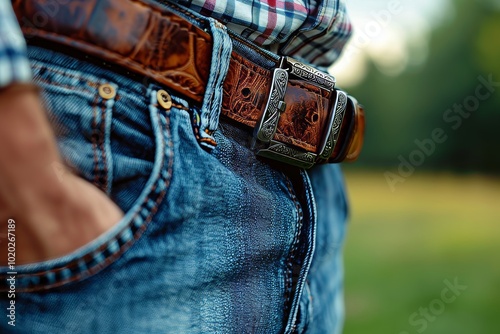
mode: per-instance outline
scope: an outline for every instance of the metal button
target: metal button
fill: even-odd
[[[172,107],[172,100],[170,95],[164,90],[159,90],[157,93],[157,99],[159,104],[164,108],[168,110]]]
[[[99,91],[99,95],[104,99],[113,99],[116,95],[116,91],[114,87],[109,84],[102,84],[101,86],[100,84],[98,91]]]

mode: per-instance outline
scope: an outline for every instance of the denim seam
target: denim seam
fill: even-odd
[[[296,229],[294,237],[287,261],[286,266],[285,283],[286,288],[285,295],[285,310],[289,310],[288,304],[291,297],[291,293],[293,289],[293,264],[292,262],[295,258],[298,244],[301,233],[303,221],[303,215],[301,207],[299,202],[292,187],[290,179],[286,175],[285,177],[289,194],[296,208],[297,212],[297,216]],[[292,274],[292,276],[289,275]]]
[[[72,90],[74,90],[91,94],[95,94],[96,92],[91,90],[75,86],[70,86],[62,84],[39,77],[35,77],[33,81],[41,81],[47,84]],[[43,69],[49,72],[52,72],[58,75],[70,78],[81,79],[81,76],[72,75],[68,73],[64,73],[60,71],[44,66],[35,64],[31,64],[32,68],[37,68],[41,70]],[[97,88],[98,87],[97,83],[87,80],[85,81],[87,85],[91,87]]]
[[[304,229],[306,239],[300,249],[304,252],[304,256],[300,258],[302,261],[300,268],[300,272],[297,273],[297,279],[293,302],[288,310],[288,318],[286,324],[285,330],[287,334],[296,333],[297,329],[297,313],[306,280],[310,267],[315,247],[316,223],[316,208],[310,182],[305,172],[302,170],[300,171],[301,181],[305,189],[304,208],[299,204],[303,202],[297,197],[291,182],[289,178],[288,181],[289,191],[291,191],[294,200],[299,206],[299,214],[302,214],[302,224],[300,227]],[[308,214],[310,217],[308,225],[304,225],[304,209],[308,210]]]
[[[113,237],[108,240],[97,249],[89,252],[69,262],[41,272],[31,273],[18,273],[17,278],[21,279],[25,277],[32,277],[53,276],[64,271],[84,266],[86,267],[77,274],[62,278],[50,284],[44,284],[36,283],[31,286],[26,287],[18,286],[18,292],[30,292],[53,288],[89,277],[95,274],[111,264],[129,248],[144,232],[152,219],[169,188],[170,183],[173,170],[174,152],[172,147],[169,118],[164,115],[164,117],[159,117],[160,134],[163,150],[160,154],[162,161],[158,173],[154,182],[150,187],[148,194],[129,220],[127,225],[117,232]],[[102,255],[108,249],[110,245],[121,239],[125,232],[134,226],[138,227],[131,238],[127,241],[121,244],[118,249],[99,262],[95,261],[97,256]],[[163,190],[157,194],[157,197],[146,217],[140,221],[142,225],[136,226],[136,219],[144,212],[144,208],[148,207],[148,203],[157,190],[160,181],[164,181]],[[3,274],[0,278],[2,285],[0,291],[6,290],[6,281]],[[165,160],[166,156],[168,159],[167,173],[164,172]],[[167,143],[171,153],[166,155]],[[87,267],[87,264],[95,262],[93,265]]]
[[[102,160],[101,160],[103,168],[100,171],[104,179],[100,179],[101,185],[101,189],[108,194],[108,175],[109,177],[108,163],[105,144],[106,140],[106,107],[104,99],[101,103],[101,126],[100,130],[101,134],[99,138],[100,138],[100,146],[101,156]]]
[[[105,101],[106,108],[106,112],[103,119],[104,143],[104,152],[106,167],[106,192],[108,196],[112,194],[111,193],[113,182],[113,158],[111,146],[111,136],[113,116],[113,112],[115,107],[116,95],[115,98]],[[117,90],[117,87],[114,88]]]
[[[316,235],[316,220],[317,215],[316,208],[314,200],[314,195],[312,191],[312,187],[307,173],[303,169],[300,172],[305,192],[305,197],[306,205],[309,209],[311,217],[310,226],[310,242],[307,247],[302,268],[301,267],[301,271],[302,279],[299,275],[299,279],[297,282],[297,293],[301,295],[303,292],[304,286],[306,283],[315,249]],[[297,322],[295,321],[293,326],[291,326],[290,331],[296,331]],[[300,298],[297,300],[298,304],[296,306],[298,310]],[[295,318],[296,316],[296,311],[295,312]]]
[[[94,94],[96,93],[90,90],[79,88],[78,87],[65,85],[53,82],[46,79],[40,78],[35,77],[34,79],[35,83],[36,81],[40,81],[49,85],[55,86],[57,87],[61,87],[70,90],[83,92],[82,93]]]
[[[301,317],[296,316],[295,323],[295,330],[300,334],[306,333],[311,320],[309,316],[313,314],[313,308],[312,295],[308,280],[306,278],[304,285],[303,295],[305,291],[308,298],[304,303],[300,302],[300,307]],[[305,318],[305,323],[301,324],[302,319],[300,318]]]
[[[212,103],[213,103],[215,91],[215,89],[211,91],[209,96],[206,96],[203,98]],[[221,46],[217,51],[217,57],[214,57],[217,59],[217,63],[221,57],[221,56],[223,49]],[[211,109],[207,116],[207,120],[208,126],[211,122],[212,114]],[[209,130],[209,127],[206,125],[205,131]],[[214,106],[210,105],[210,109],[214,108],[212,107]]]
[[[311,315],[314,315],[314,297],[312,292],[311,287],[310,281],[306,279],[305,282],[306,280],[305,284],[307,284],[307,288],[309,292],[309,310]]]
[[[208,149],[212,149],[217,144],[212,136],[213,132],[217,129],[222,103],[223,95],[223,85],[228,71],[232,48],[232,44],[230,39],[224,26],[222,28],[217,25],[217,21],[213,19],[209,19],[212,37],[212,45],[210,74],[206,86],[201,110],[200,137],[199,143],[204,144]]]
[[[42,69],[64,76],[76,79],[80,79],[81,77],[81,75],[77,75],[61,71],[60,70],[49,67],[46,65],[40,65],[35,63],[31,63],[31,67]],[[93,83],[94,87],[96,87],[98,86],[94,83],[90,81],[89,82]]]
[[[97,121],[97,109],[98,99],[97,95],[96,95],[92,104],[93,116],[91,126],[92,131],[91,132],[91,139],[93,154],[93,184],[100,189],[99,184],[99,160],[98,139],[99,135]]]

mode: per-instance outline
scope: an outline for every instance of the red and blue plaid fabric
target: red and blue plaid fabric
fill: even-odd
[[[319,66],[329,66],[336,60],[349,37],[351,32],[351,26],[345,8],[345,0],[265,0],[261,1],[247,0],[181,0],[179,3],[206,16],[215,18],[223,23],[230,29],[247,39],[280,55],[289,55]]]
[[[179,3],[206,16],[213,17],[226,24],[228,28],[249,40],[277,54],[292,56],[300,60],[320,66],[329,66],[337,59],[351,32],[351,26],[346,13],[344,0],[266,0],[262,1],[246,0],[180,0]],[[22,36],[11,8],[10,0],[0,0],[0,88],[14,82],[26,82],[30,80],[31,76],[29,64],[25,52],[25,47]]]

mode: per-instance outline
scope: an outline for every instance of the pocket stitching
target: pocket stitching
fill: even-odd
[[[39,272],[18,273],[17,278],[20,280],[27,279],[31,280],[26,284],[19,284],[18,292],[30,292],[55,288],[71,282],[80,281],[95,274],[116,261],[116,259],[128,250],[142,235],[156,213],[169,188],[173,170],[174,153],[172,146],[170,128],[170,120],[163,112],[156,109],[158,118],[156,123],[160,128],[162,150],[159,154],[162,160],[159,168],[154,178],[146,196],[135,210],[126,225],[96,249],[87,251],[84,255],[78,256],[68,262],[56,264],[50,269]],[[6,283],[6,275],[0,275],[1,283]],[[111,251],[111,246],[115,246],[118,242],[118,249]],[[6,285],[2,284],[0,291],[6,291]],[[148,214],[144,214],[144,207],[149,207]],[[167,158],[168,160],[168,168],[164,169]],[[149,205],[153,196],[157,199]],[[71,273],[75,268],[79,272],[75,274]],[[112,252],[112,254],[105,256],[106,251]],[[44,282],[43,279],[53,281],[52,283]],[[123,241],[122,238],[127,238],[128,234],[128,240]],[[70,275],[62,274],[69,271]]]
[[[43,73],[42,75],[34,77],[34,82],[39,81],[46,84],[67,89],[74,91],[78,91],[83,93],[87,93],[93,95],[98,93],[90,89],[72,86],[56,82],[56,80],[48,80],[47,78],[43,78]],[[31,67],[35,69],[44,70],[48,72],[51,72],[63,77],[77,79],[83,79],[83,77],[69,74],[70,73],[64,73],[55,69],[50,68],[45,66],[32,63]],[[86,84],[90,87],[97,88],[98,85],[95,81],[85,80]]]
[[[109,160],[107,155],[107,151],[109,148],[106,144],[106,137],[110,135],[106,130],[106,126],[108,113],[112,112],[111,108],[106,107],[106,101],[100,100],[97,95],[92,103],[93,117],[91,126],[92,130],[91,140],[93,155],[93,173],[94,177],[93,184],[104,192],[109,195],[111,192],[111,188],[109,182]],[[98,120],[97,114],[99,113],[100,108],[100,119]]]

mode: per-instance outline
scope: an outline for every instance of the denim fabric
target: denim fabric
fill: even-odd
[[[348,209],[342,173],[339,165],[328,164],[314,167],[309,173],[317,207],[317,230],[316,249],[308,277],[308,287],[313,298],[311,304],[312,310],[309,323],[308,333],[341,333],[344,320],[343,277],[343,248],[346,231],[346,225]]]
[[[341,175],[338,166],[326,166],[311,172],[312,179],[302,170],[258,159],[250,146],[252,132],[219,117],[220,102],[206,100],[201,108],[193,105],[171,90],[89,58],[72,56],[31,45],[28,50],[36,83],[41,86],[49,115],[57,133],[59,146],[65,160],[75,171],[108,194],[125,212],[124,218],[110,230],[85,246],[61,258],[17,267],[16,327],[9,326],[6,319],[0,322],[0,332],[43,333],[333,333],[340,325],[341,273],[340,250],[346,211]],[[211,135],[218,145],[211,150],[203,149],[196,137],[201,128],[215,125],[218,129]],[[223,65],[213,62],[211,86],[206,89],[216,95],[225,74]],[[231,48],[224,29],[218,31],[214,48],[227,57]],[[173,107],[166,111],[157,101],[158,89],[164,89],[172,96]],[[116,89],[116,97],[103,99],[98,88],[107,83]],[[0,301],[4,311],[8,304],[7,293],[0,292]],[[2,289],[6,287],[5,268],[0,268]],[[313,190],[319,205],[317,213]],[[209,22],[207,26],[219,30]]]

